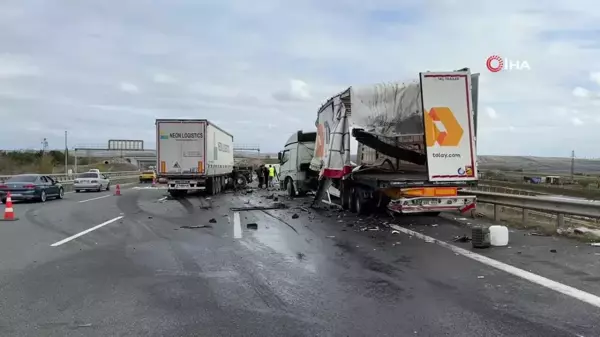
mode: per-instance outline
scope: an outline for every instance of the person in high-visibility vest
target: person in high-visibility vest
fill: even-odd
[[[270,188],[271,187],[273,187],[275,174],[275,168],[271,165],[269,165],[269,174],[268,179]]]

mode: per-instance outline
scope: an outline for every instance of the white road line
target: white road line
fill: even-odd
[[[234,212],[233,230],[234,234],[234,238],[238,239],[242,238],[242,234],[241,225],[240,216],[239,212]]]
[[[445,242],[423,234],[395,225],[390,225],[393,229],[416,237],[429,242],[433,242],[456,253],[494,268],[508,273],[539,285],[587,303],[593,306],[600,308],[600,297],[595,295],[558,282],[504,263]]]
[[[112,223],[119,220],[123,218],[125,216],[120,216],[113,219],[106,221],[105,222],[74,235],[70,237],[66,238],[51,245],[53,247],[59,246],[86,234],[97,229]]]
[[[101,199],[112,196],[113,195],[105,195],[103,196],[94,198],[78,201],[79,203],[83,203],[95,200]]]

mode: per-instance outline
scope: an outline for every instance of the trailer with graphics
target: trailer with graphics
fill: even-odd
[[[216,194],[224,190],[232,173],[234,164],[233,155],[233,136],[205,119],[156,119],[157,152],[157,177],[166,181],[168,192],[173,196],[181,196],[191,192],[203,191],[211,195]]]
[[[459,194],[458,190],[476,184],[478,178],[476,162],[476,127],[478,74],[472,74],[466,68],[459,71],[447,72],[424,72],[419,74],[419,80],[408,83],[387,83],[366,87],[351,87],[330,99],[319,109],[317,123],[317,140],[311,169],[319,172],[319,187],[316,194],[316,201],[339,204],[344,208],[360,214],[367,214],[377,208],[397,213],[420,213],[437,214],[443,211],[467,211],[475,206],[476,196]],[[358,143],[356,165],[351,164],[350,142],[352,136]]]

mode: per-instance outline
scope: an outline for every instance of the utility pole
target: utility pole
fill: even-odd
[[[64,163],[65,169],[65,174],[68,174],[68,153],[67,132],[65,129],[65,165]]]
[[[571,172],[570,170],[571,176],[571,181],[574,181],[575,163],[575,152],[576,151],[572,150],[571,159]]]

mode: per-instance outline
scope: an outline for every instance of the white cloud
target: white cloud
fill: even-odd
[[[493,119],[497,119],[498,118],[498,114],[497,114],[496,110],[490,107],[486,107],[485,110],[485,111],[489,118]]]
[[[217,120],[242,143],[261,143],[263,152],[276,152],[293,131],[314,129],[317,109],[327,98],[352,85],[417,78],[418,71],[459,69],[466,66],[481,74],[479,103],[480,111],[478,146],[479,153],[546,155],[564,155],[574,149],[583,156],[596,154],[600,136],[589,122],[574,126],[574,115],[580,122],[597,121],[600,104],[600,9],[591,0],[557,1],[507,0],[501,6],[487,1],[343,0],[336,4],[313,0],[290,2],[283,9],[277,0],[264,0],[249,6],[242,0],[215,1],[157,0],[150,7],[137,0],[117,6],[109,2],[58,4],[42,12],[24,0],[3,0],[0,12],[0,39],[4,53],[0,55],[0,114],[13,116],[10,125],[0,124],[0,145],[11,147],[37,146],[41,137],[48,136],[51,144],[61,144],[60,135],[53,139],[54,130],[64,130],[64,120],[70,120],[72,142],[105,144],[106,139],[127,136],[153,143],[153,117],[191,117]],[[531,69],[489,73],[484,62],[493,53],[512,60],[527,61]],[[19,134],[33,119],[42,124],[46,130]],[[130,20],[135,15],[153,19],[134,23]],[[238,120],[258,122],[252,127],[234,122]],[[563,136],[559,140],[543,137],[558,132]],[[64,16],[79,18],[75,21],[64,21]],[[62,39],[48,39],[49,33]]]
[[[581,119],[577,117],[573,117],[571,120],[572,124],[576,126],[579,126],[584,124],[582,120]]]
[[[173,77],[167,74],[161,73],[155,73],[153,77],[153,81],[157,83],[166,84],[172,84],[177,82],[177,80]]]
[[[581,87],[577,87],[573,89],[572,94],[577,97],[584,98],[591,96],[590,95],[590,91],[587,89]]]
[[[5,79],[18,77],[31,76],[37,76],[41,73],[39,67],[32,63],[29,57],[25,56],[20,56],[8,54],[0,54],[0,79]]]
[[[600,85],[600,72],[593,72],[591,73],[590,74],[590,80],[597,84],[598,85]]]
[[[127,82],[121,82],[119,85],[119,89],[124,92],[131,93],[138,93],[140,92],[139,88],[135,84]]]

